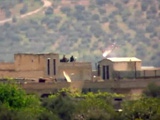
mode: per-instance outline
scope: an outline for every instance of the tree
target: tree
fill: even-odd
[[[74,106],[74,101],[72,100],[70,95],[69,92],[70,91],[66,91],[65,89],[58,92],[58,93],[50,97],[43,100],[42,106],[46,108],[47,110],[51,111],[51,113],[57,114],[59,117],[60,118],[64,120],[71,120],[72,116],[73,113],[75,108],[74,109],[75,104]]]
[[[81,12],[85,10],[85,7],[81,5],[76,5],[75,8],[77,11],[77,12]]]
[[[28,5],[26,4],[25,3],[23,7],[20,11],[20,14],[25,14],[28,10]]]
[[[17,17],[15,16],[12,17],[12,22],[15,23],[17,22]]]
[[[30,95],[27,95],[25,91],[17,85],[14,82],[14,80],[10,80],[8,81],[13,81],[13,83],[0,83],[0,101],[2,104],[6,104],[9,107],[15,109],[25,108],[26,107],[32,105],[33,102],[36,105],[34,102],[36,101],[37,103],[39,102],[35,100],[37,100],[34,96]]]
[[[53,8],[52,7],[48,7],[45,12],[45,15],[52,15],[53,13]]]
[[[138,100],[128,101],[124,102],[123,107],[122,106],[123,111],[121,115],[121,116],[123,119],[124,120],[158,120],[160,116],[160,103],[159,99],[155,98],[150,98],[142,97],[142,98]]]
[[[62,6],[60,9],[62,13],[63,12],[65,14],[69,15],[71,12],[71,8],[66,6]]]
[[[141,6],[142,11],[146,11],[148,7],[148,3],[147,5],[144,1],[143,3],[142,1]]]
[[[102,8],[98,8],[98,10],[101,16],[103,13],[103,16],[106,12],[106,10]]]
[[[5,11],[5,15],[7,18],[11,17],[11,11],[7,9]]]
[[[160,98],[160,86],[158,86],[154,83],[150,83],[152,84],[149,84],[147,88],[143,91],[144,95],[148,96],[149,97],[154,97],[152,98],[156,97],[154,98]]]
[[[15,108],[19,108],[24,107],[27,105],[27,98],[25,92],[20,88],[16,85],[14,84],[10,84],[6,83],[8,84],[0,84],[0,99],[1,103],[6,104],[11,107]]]
[[[96,3],[101,6],[104,5],[109,1],[111,0],[96,0]]]
[[[16,111],[12,110],[11,110],[6,106],[1,103],[0,106],[0,120],[13,120],[17,119],[17,115],[16,117],[17,114]]]
[[[5,83],[1,83],[0,86],[0,120],[2,119],[9,120],[13,119],[20,120],[29,120],[27,119],[33,120],[37,119],[43,112],[44,111],[40,105],[40,102],[38,98],[34,95],[27,95],[25,91],[16,84],[14,80],[7,80],[7,82]]]
[[[93,14],[92,17],[93,20],[97,20],[97,22],[100,18],[98,14]]]
[[[130,0],[123,0],[123,1],[126,5],[129,1]]]
[[[22,3],[24,2],[24,0],[20,0],[17,2]]]
[[[76,109],[74,115],[74,119],[79,120],[83,120],[81,119],[88,120],[109,120],[113,117],[117,115],[116,114],[112,105],[111,104],[111,100],[113,96],[108,95],[110,94],[104,93],[100,93],[102,92],[94,93],[90,92],[86,94],[85,94],[80,97],[79,98],[78,103],[77,101]]]

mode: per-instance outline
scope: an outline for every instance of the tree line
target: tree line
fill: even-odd
[[[104,92],[98,92],[94,93],[92,92],[84,93],[77,91],[73,91],[67,88],[63,88],[52,95],[45,97],[40,97],[35,94],[28,94],[18,85],[12,82],[8,82],[6,83],[0,83],[0,120],[29,120],[27,119],[34,120],[158,120],[160,117],[160,94],[159,96],[160,87],[154,84],[150,84],[144,91],[142,96],[136,100],[130,99],[132,100],[125,99],[124,95],[112,93]],[[115,98],[123,101],[117,101],[118,104],[114,103]],[[116,105],[118,105],[118,110],[116,106]]]

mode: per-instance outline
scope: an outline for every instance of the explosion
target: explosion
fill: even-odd
[[[102,57],[107,57],[111,52],[111,50],[105,50],[102,55],[104,56]]]
[[[102,51],[102,55],[103,57],[107,57],[117,46],[116,43],[113,43],[113,44],[109,46],[106,50]]]
[[[63,75],[64,75],[67,81],[67,82],[71,82],[71,80],[68,74],[64,71],[63,70]]]

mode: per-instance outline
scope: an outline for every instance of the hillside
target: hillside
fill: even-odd
[[[5,60],[10,61],[13,56],[11,55],[18,52],[31,52],[35,53],[40,52],[57,52],[61,54],[67,54],[68,56],[72,55],[76,56],[78,60],[88,61],[92,61],[94,63],[102,59],[102,50],[104,50],[110,46],[114,43],[116,43],[116,48],[109,56],[135,56],[143,60],[143,65],[149,65],[160,66],[160,0],[113,0],[76,0],[50,0],[51,4],[48,6],[43,7],[43,1],[37,0],[13,0],[11,5],[4,5],[8,3],[1,0],[0,3],[0,8],[3,14],[5,10],[11,11],[9,17],[6,13],[0,20],[11,19],[11,21],[1,24],[0,29],[0,60]],[[34,14],[28,16],[22,19],[20,16],[29,12],[39,9],[40,7],[40,10]],[[24,10],[27,5],[27,11],[23,12],[23,9],[18,6],[23,6]]]

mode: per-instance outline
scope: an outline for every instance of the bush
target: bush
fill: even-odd
[[[5,9],[5,15],[7,18],[11,17],[11,11],[7,9],[6,11]]]
[[[75,8],[77,11],[77,12],[81,12],[85,10],[85,7],[81,5],[76,5]]]
[[[144,95],[148,96],[149,97],[155,97],[160,98],[160,86],[155,85],[157,84],[152,83],[150,84],[149,84],[147,88],[143,91]]]
[[[12,18],[12,22],[15,23],[17,22],[17,19],[14,15]]]
[[[42,106],[43,106],[47,109],[53,113],[56,113],[59,117],[60,118],[64,120],[71,120],[73,112],[74,112],[75,107],[74,102],[69,95],[67,91],[60,91],[58,94],[58,95],[51,96],[50,98],[47,98],[43,100]]]
[[[100,6],[102,6],[108,3],[109,2],[111,1],[109,0],[96,0],[96,3]]]
[[[130,0],[123,0],[123,1],[126,5],[129,1]]]
[[[26,4],[25,3],[23,7],[20,11],[20,14],[24,14],[27,13],[28,9],[28,5]]]
[[[95,20],[99,20],[100,19],[98,14],[94,14],[93,16],[92,14],[92,19]]]
[[[62,13],[63,12],[65,14],[69,15],[70,11],[71,13],[71,8],[66,6],[62,6],[60,9]]]
[[[52,7],[48,7],[45,12],[45,15],[52,15],[53,13],[53,8]]]

